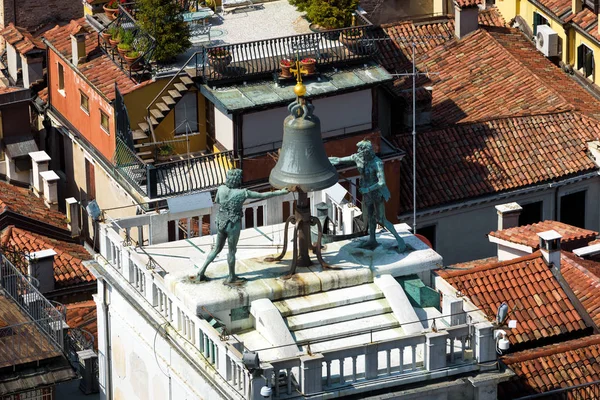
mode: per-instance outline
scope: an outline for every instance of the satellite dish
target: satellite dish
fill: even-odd
[[[499,307],[497,312],[496,319],[498,325],[502,325],[505,321],[507,317],[508,313],[508,306],[506,302],[503,302]]]
[[[94,221],[98,221],[102,213],[96,201],[95,200],[91,200],[86,207],[86,210],[88,214]]]

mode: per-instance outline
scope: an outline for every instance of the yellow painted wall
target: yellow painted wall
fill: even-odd
[[[534,5],[527,1],[524,1],[520,6],[520,13],[521,17],[525,19],[530,28],[533,30],[533,18],[534,12],[536,12],[543,16],[547,20],[550,27],[558,34],[562,48],[562,53],[561,60],[566,63],[569,62],[569,51],[568,47],[567,33],[563,27],[561,23],[554,20],[548,15],[539,9]]]
[[[138,123],[143,121],[147,114],[146,108],[150,103],[160,92],[171,79],[162,79],[152,84],[134,91],[124,96],[125,102],[130,120],[132,130],[138,129]],[[206,131],[205,97],[195,88],[189,89],[197,94],[199,134],[188,135],[189,143],[189,151],[194,152],[205,151],[207,146]],[[174,133],[175,127],[175,115],[174,110],[171,110],[160,123],[155,130],[156,141],[160,141],[173,140],[175,137]],[[184,154],[188,152],[188,144],[185,140],[176,143],[172,143],[175,153],[180,154]],[[183,139],[186,137],[182,135],[177,137]]]
[[[496,6],[500,13],[506,22],[508,22],[517,16],[519,12],[518,10],[519,6],[520,0],[496,0]]]

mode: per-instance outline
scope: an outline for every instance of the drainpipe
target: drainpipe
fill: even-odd
[[[16,1],[18,0],[13,0],[13,7],[14,21],[14,25],[17,26],[18,26],[17,21],[17,14]]]

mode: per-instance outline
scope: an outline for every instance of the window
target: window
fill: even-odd
[[[86,158],[85,159],[86,184],[87,194],[87,200],[90,201],[96,199],[95,190],[95,173],[94,164]]]
[[[577,50],[577,69],[583,73],[586,78],[593,75],[595,63],[594,64],[593,50],[581,43]]]
[[[109,133],[109,116],[101,110],[100,111],[100,123],[103,130],[107,133]]]
[[[598,13],[598,1],[596,0],[584,0],[583,5],[591,10],[596,14]],[[578,12],[582,10],[573,10],[573,14],[576,14],[574,13]]]
[[[522,210],[519,216],[518,226],[521,226],[533,224],[539,222],[543,220],[543,201],[540,201],[522,205]]]
[[[80,105],[81,109],[89,115],[89,97],[82,92],[80,92]]]
[[[417,227],[416,233],[421,235],[425,237],[425,238],[429,240],[434,250],[435,250],[436,246],[436,225],[431,225],[421,228]]]
[[[582,228],[585,228],[585,214],[586,194],[585,190],[562,196],[560,200],[560,221],[564,223]]]
[[[64,90],[65,90],[64,77],[64,68],[62,64],[58,63],[58,90],[64,95],[65,95]]]
[[[197,92],[187,92],[175,107],[175,134],[182,134],[198,132],[198,117],[197,112],[198,108],[197,103]]]
[[[533,17],[533,32],[534,36],[537,35],[537,27],[540,25],[548,25],[548,23],[547,19],[540,14],[536,12],[534,12]]]

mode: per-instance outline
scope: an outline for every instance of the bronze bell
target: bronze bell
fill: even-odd
[[[270,173],[269,181],[272,186],[278,189],[286,188],[291,191],[301,191],[305,193],[325,189],[332,186],[339,181],[336,169],[329,161],[322,141],[320,121],[318,117],[313,114],[314,106],[302,98],[287,106],[291,114],[285,119],[282,145],[277,163]]]

